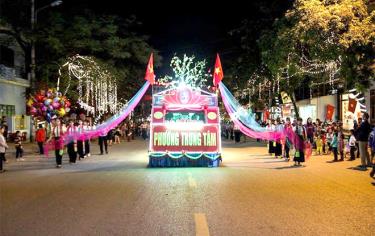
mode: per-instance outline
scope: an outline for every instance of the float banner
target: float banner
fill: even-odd
[[[155,126],[152,133],[152,141],[151,145],[152,147],[152,151],[159,152],[164,152],[168,151],[171,152],[218,152],[218,134],[218,128],[215,126],[205,126],[200,130],[169,130],[164,126]]]

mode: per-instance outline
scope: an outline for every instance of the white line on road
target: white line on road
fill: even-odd
[[[196,232],[196,236],[209,236],[209,231],[205,214],[203,213],[195,213],[194,216],[195,220]]]
[[[194,178],[190,176],[188,177],[189,185],[191,188],[196,188],[197,186],[197,184]]]
[[[196,188],[197,186],[197,184],[194,178],[193,178],[191,173],[190,172],[186,173],[188,174],[188,178],[189,186],[192,188]]]

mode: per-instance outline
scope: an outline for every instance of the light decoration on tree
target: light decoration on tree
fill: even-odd
[[[92,115],[96,117],[96,121],[106,113],[114,113],[118,112],[121,105],[118,101],[117,96],[117,85],[116,80],[112,74],[98,65],[98,64],[92,57],[86,56],[76,55],[72,57],[69,57],[66,63],[59,68],[59,76],[57,84],[57,89],[59,92],[60,86],[60,80],[63,74],[67,71],[68,79],[67,85],[63,94],[64,96],[70,90],[72,78],[78,80],[77,86],[78,94],[78,105],[86,111],[88,115]]]
[[[165,84],[166,88],[176,88],[180,86],[180,85],[184,85],[195,88],[201,88],[205,86],[208,79],[211,75],[206,72],[206,60],[199,61],[195,61],[195,56],[188,56],[184,54],[183,58],[179,58],[176,54],[171,60],[170,65],[174,73],[174,77],[168,75],[162,78],[159,78],[158,82],[164,84]]]

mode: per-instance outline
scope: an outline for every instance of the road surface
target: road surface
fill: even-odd
[[[24,162],[11,161],[6,166],[7,171],[0,175],[0,235],[144,235],[374,235],[375,223],[375,189],[367,172],[355,170],[351,168],[359,164],[359,160],[351,162],[326,163],[333,158],[329,156],[312,157],[302,168],[291,167],[292,163],[269,156],[264,144],[253,142],[234,144],[224,140],[223,161],[221,168],[147,168],[147,142],[139,140],[110,146],[110,155],[95,155],[99,152],[96,143],[92,143],[94,155],[74,165],[69,165],[65,155],[62,169],[54,169],[54,158],[48,159],[30,153]],[[13,159],[12,154],[8,154],[8,159]]]

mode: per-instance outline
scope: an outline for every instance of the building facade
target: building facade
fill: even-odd
[[[26,89],[30,87],[30,81],[26,73],[25,58],[24,52],[16,41],[11,37],[4,34],[0,34],[0,117],[6,120],[9,128],[9,132],[13,133],[18,130],[25,133],[26,137],[30,137],[30,118],[26,114],[26,102],[25,104]]]

